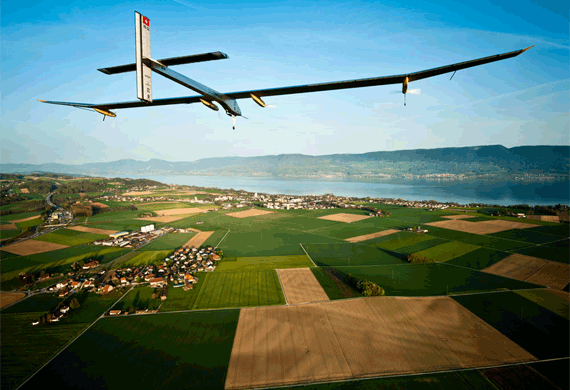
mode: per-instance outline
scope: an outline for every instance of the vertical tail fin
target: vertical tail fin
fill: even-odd
[[[152,102],[152,69],[144,63],[143,59],[147,58],[151,58],[150,24],[150,20],[146,17],[135,11],[136,59],[136,68],[137,98],[147,102]]]

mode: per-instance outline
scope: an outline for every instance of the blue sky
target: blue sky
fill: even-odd
[[[2,42],[1,91],[1,163],[83,163],[131,158],[142,160],[157,158],[173,161],[188,161],[217,156],[247,156],[290,153],[319,155],[337,153],[362,153],[371,151],[500,144],[509,147],[521,145],[569,145],[569,62],[568,9],[559,2],[539,5],[531,2],[452,1],[436,3],[412,0],[405,2],[290,1],[276,2],[198,2],[187,0],[165,0],[141,2],[100,1],[95,3],[46,1],[31,2],[3,2],[1,13]],[[451,81],[444,75],[412,83],[409,87],[421,93],[408,95],[406,108],[398,85],[265,98],[275,108],[260,108],[252,100],[238,100],[243,114],[250,119],[237,118],[237,131],[231,130],[231,119],[199,104],[139,109],[117,110],[117,117],[105,119],[89,111],[39,103],[36,99],[82,102],[136,101],[135,73],[107,76],[96,69],[134,62],[134,10],[150,18],[152,30],[152,57],[157,59],[219,50],[229,55],[227,60],[176,66],[176,70],[219,91],[226,92],[406,73],[535,46],[518,57],[458,72]],[[154,73],[153,78],[153,98],[196,95],[192,92]]]

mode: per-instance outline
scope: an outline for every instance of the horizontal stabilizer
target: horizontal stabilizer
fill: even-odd
[[[225,59],[229,57],[224,53],[217,51],[218,52],[205,53],[186,56],[161,59],[157,60],[166,66],[170,66],[200,62]],[[136,71],[136,63],[131,64],[123,65],[112,67],[97,69],[104,73],[109,75]]]

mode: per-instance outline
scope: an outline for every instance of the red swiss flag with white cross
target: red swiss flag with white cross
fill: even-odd
[[[150,22],[148,18],[143,16],[143,23],[148,26],[149,26]]]

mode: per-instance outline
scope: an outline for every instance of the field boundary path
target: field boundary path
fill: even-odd
[[[314,262],[308,253],[302,245],[301,243],[299,244],[307,256],[311,261],[315,267],[318,267]]]
[[[215,247],[214,250],[216,250],[225,238],[229,233],[231,230],[232,229],[228,229],[228,231],[226,233],[218,243]]]

